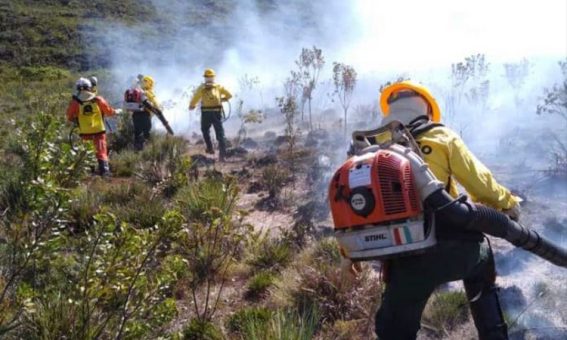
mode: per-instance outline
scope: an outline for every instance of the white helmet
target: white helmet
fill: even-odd
[[[98,80],[96,76],[92,75],[93,76],[89,76],[88,79],[90,81],[92,86],[97,86],[98,82]]]
[[[86,78],[81,77],[81,78],[78,79],[75,85],[76,85],[76,89],[79,91],[84,90],[90,90],[92,87],[92,83]]]

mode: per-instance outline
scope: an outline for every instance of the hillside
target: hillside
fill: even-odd
[[[348,13],[320,16],[328,1],[222,0],[54,1],[0,0],[0,165],[0,339],[225,339],[342,340],[375,339],[374,318],[385,289],[382,262],[365,262],[356,278],[344,269],[329,210],[327,191],[335,170],[345,161],[351,131],[372,127],[379,121],[377,91],[397,78],[391,73],[367,79],[346,62],[336,62],[312,45],[296,51],[285,44],[307,36],[340,40],[350,37],[334,19]],[[509,74],[502,76],[502,65],[485,60],[485,54],[474,54],[447,66],[449,82],[432,83],[441,100],[446,100],[442,120],[464,137],[475,136],[472,149],[500,181],[525,198],[521,221],[556,242],[565,246],[567,153],[563,139],[567,82],[567,59],[552,67],[562,82],[528,84],[531,64],[527,60],[503,65]],[[492,238],[504,313],[513,339],[558,339],[567,337],[566,277],[560,269],[500,239]],[[115,115],[116,130],[107,134],[111,177],[101,177],[95,173],[97,161],[92,143],[82,143],[64,116],[78,77],[96,74],[100,82],[99,92],[115,107],[120,106],[126,76],[146,66],[157,80],[156,91],[176,135],[166,135],[155,117],[151,137],[143,151],[135,150],[131,115]],[[230,118],[226,123],[229,156],[226,163],[206,152],[197,114],[186,112],[193,66],[201,74],[200,62],[218,65],[233,57],[230,72],[235,81]],[[449,283],[437,288],[426,305],[417,339],[475,339],[476,332],[462,283]],[[270,84],[241,68],[258,53],[265,64],[255,69],[270,75],[279,71],[286,76]],[[339,95],[341,88],[371,87],[362,89],[371,95],[353,100],[348,115]],[[297,58],[285,61],[291,71],[273,60],[281,56]],[[312,110],[308,87],[316,85]],[[222,54],[232,48],[242,52],[236,56]],[[261,30],[274,26],[274,35]],[[309,78],[321,70],[320,79]],[[256,41],[266,43],[253,49]]]

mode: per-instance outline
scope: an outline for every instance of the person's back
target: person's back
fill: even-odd
[[[230,92],[222,86],[215,82],[215,72],[211,69],[206,69],[203,75],[205,80],[195,91],[189,103],[189,111],[193,110],[200,101],[201,105],[201,129],[206,147],[206,152],[210,154],[214,154],[213,146],[210,135],[210,127],[213,126],[219,146],[219,160],[224,162],[226,154],[226,144],[223,123],[223,112],[222,103],[229,100],[232,96]]]
[[[429,297],[440,284],[463,279],[472,314],[481,339],[507,339],[507,328],[502,315],[496,293],[494,261],[491,250],[480,232],[463,231],[459,226],[451,226],[438,221],[437,235],[439,242],[436,248],[424,254],[393,259],[385,263],[388,279],[381,306],[376,315],[376,332],[380,339],[415,339],[420,326],[421,315]],[[488,169],[474,157],[456,133],[440,124],[440,111],[435,101],[429,92],[421,86],[411,82],[400,82],[392,85],[384,90],[381,98],[382,110],[385,115],[383,125],[395,119],[401,121],[410,131],[420,147],[424,160],[438,179],[445,183],[447,189],[455,198],[458,194],[457,183],[461,184],[467,191],[473,200],[501,210],[518,213],[518,198],[496,182]]]

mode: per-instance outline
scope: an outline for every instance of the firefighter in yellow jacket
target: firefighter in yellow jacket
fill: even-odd
[[[78,125],[80,137],[84,140],[91,140],[95,146],[99,169],[99,175],[105,176],[110,174],[108,160],[108,156],[106,136],[106,130],[104,118],[115,114],[115,110],[109,105],[103,97],[97,96],[91,82],[85,78],[80,78],[76,84],[77,94],[73,96],[66,113],[67,120]]]
[[[219,160],[224,162],[226,155],[226,146],[224,130],[222,123],[223,116],[222,113],[222,102],[227,101],[232,97],[231,93],[219,84],[215,83],[215,72],[211,69],[205,69],[204,76],[205,82],[197,88],[190,102],[189,110],[194,110],[199,102],[201,102],[201,128],[206,146],[206,153],[214,154],[213,146],[210,135],[210,127],[213,126],[219,146]]]
[[[495,283],[496,273],[491,249],[480,232],[464,231],[456,226],[455,228],[438,228],[437,233],[439,244],[435,249],[426,253],[388,260],[385,264],[386,272],[386,286],[381,306],[376,315],[376,333],[380,339],[415,339],[420,326],[421,315],[429,297],[438,286],[449,281],[463,280],[471,311],[480,339],[507,339],[507,327],[501,312]],[[425,161],[439,180],[445,183],[447,189],[455,198],[458,194],[457,182],[465,189],[473,200],[504,212],[517,221],[520,213],[519,205],[520,199],[496,181],[489,170],[471,153],[456,133],[439,123],[441,118],[440,110],[433,96],[425,87],[408,80],[392,84],[382,91],[380,101],[381,108],[384,115],[383,125],[395,120],[402,122],[411,132],[421,149]]]

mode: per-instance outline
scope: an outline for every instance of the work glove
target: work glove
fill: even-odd
[[[520,204],[518,201],[512,208],[503,210],[503,213],[509,216],[513,221],[518,222],[521,214],[521,209]]]

